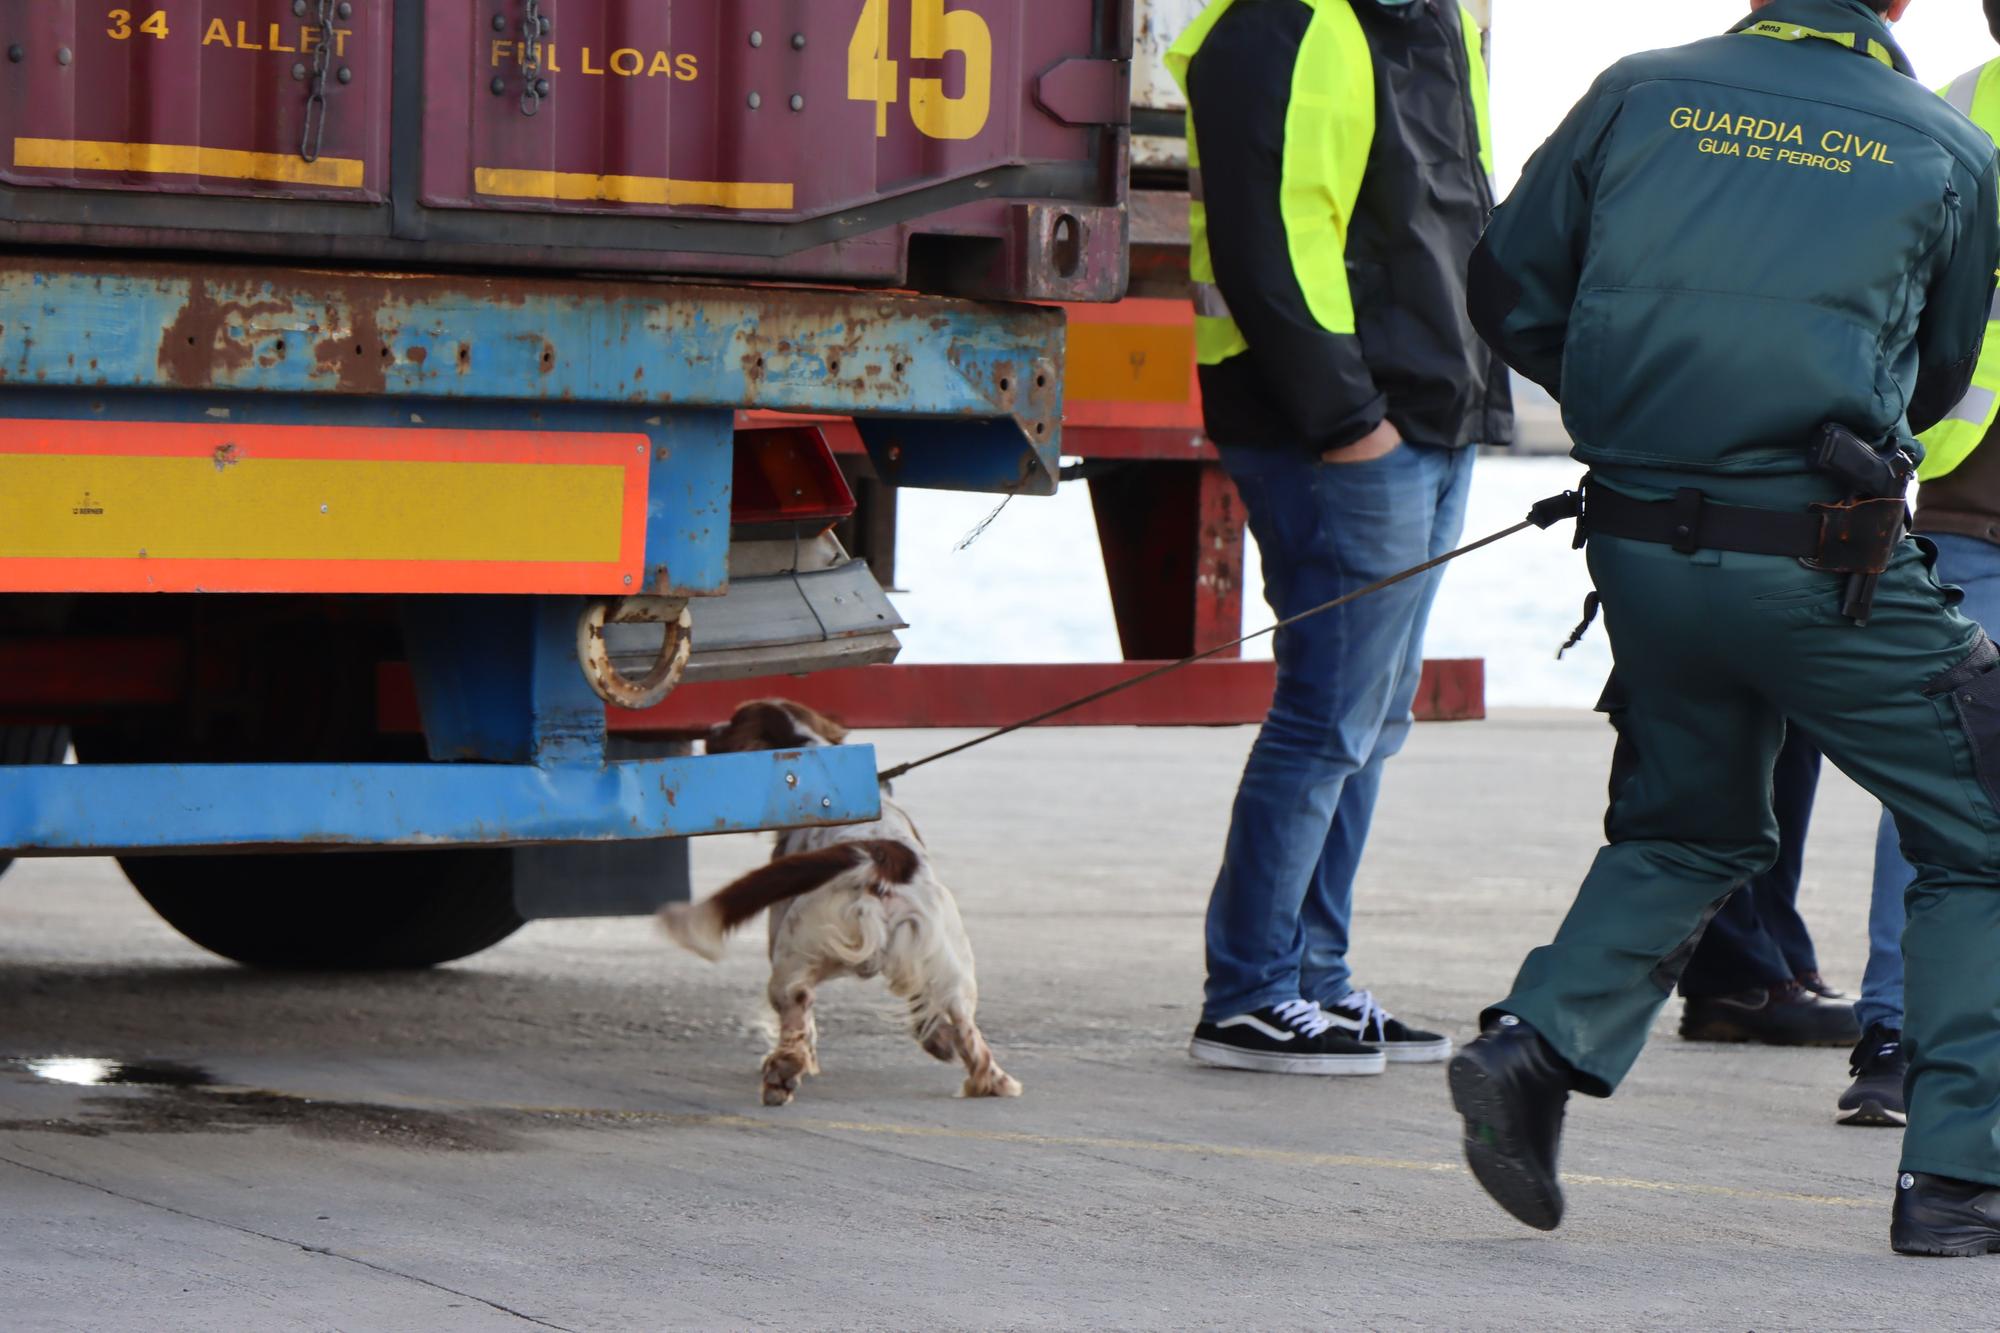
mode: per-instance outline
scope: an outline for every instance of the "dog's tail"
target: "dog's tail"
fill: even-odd
[[[780,858],[744,876],[698,904],[672,904],[661,911],[659,919],[664,930],[680,945],[713,961],[722,957],[724,937],[731,931],[773,905],[827,886],[876,890],[884,886],[909,884],[916,876],[920,862],[916,851],[905,843],[889,840],[857,840]]]

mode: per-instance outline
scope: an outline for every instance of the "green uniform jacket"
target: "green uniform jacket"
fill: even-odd
[[[1837,420],[1872,441],[1928,429],[1965,395],[1980,349],[2000,261],[2000,202],[1993,141],[1916,80],[1880,17],[1858,0],[1778,0],[1725,36],[1629,58],[1608,70],[1533,159],[1472,258],[1468,308],[1477,327],[1511,365],[1559,397],[1577,458],[1611,481],[1706,477],[1705,489],[1739,502],[1786,503],[1813,485],[1806,449],[1818,424]]]

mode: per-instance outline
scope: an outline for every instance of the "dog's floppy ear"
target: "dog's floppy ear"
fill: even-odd
[[[839,721],[798,702],[786,700],[779,703],[792,716],[800,728],[832,745],[843,744],[849,733],[848,728]]]
[[[706,747],[710,754],[794,749],[809,743],[810,737],[802,733],[801,725],[785,702],[776,700],[753,700],[740,705],[729,722],[710,728]]]

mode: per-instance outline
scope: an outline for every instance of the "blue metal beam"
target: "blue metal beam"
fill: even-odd
[[[40,258],[0,262],[0,386],[120,390],[176,390],[740,409],[1009,422],[1053,477],[1059,454],[1065,326],[1060,309],[845,291],[572,281],[498,276],[372,274]]]
[[[791,752],[737,754],[545,769],[517,764],[0,766],[0,850],[15,854],[72,855],[137,851],[364,846],[413,848],[644,839],[858,822],[879,815],[875,752],[868,746],[838,746]]]

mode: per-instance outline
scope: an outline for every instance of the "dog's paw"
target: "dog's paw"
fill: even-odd
[[[1018,1080],[996,1068],[990,1075],[968,1077],[960,1091],[963,1098],[982,1098],[993,1097],[1008,1098],[1021,1096],[1024,1089]]]
[[[763,1103],[768,1106],[782,1106],[790,1103],[808,1069],[809,1060],[792,1049],[773,1052],[763,1063]]]

